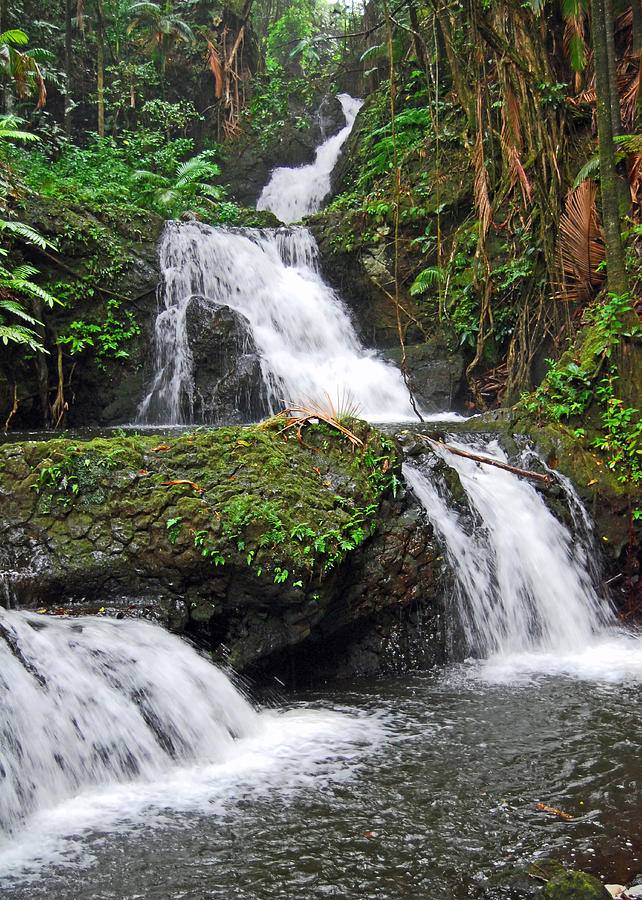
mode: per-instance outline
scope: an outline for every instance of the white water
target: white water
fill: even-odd
[[[472,514],[464,519],[455,508],[443,485],[408,465],[405,474],[442,541],[455,581],[455,599],[469,651],[489,659],[491,668],[501,660],[505,671],[534,668],[565,670],[561,659],[573,653],[582,669],[580,656],[605,639],[604,627],[614,620],[608,604],[596,594],[586,565],[590,547],[583,547],[550,512],[541,495],[529,481],[503,470],[449,454],[446,449],[434,449],[458,474]],[[463,449],[506,460],[496,443],[486,446],[451,443]],[[638,670],[642,671],[639,641],[637,645]]]
[[[197,223],[168,222],[159,249],[163,285],[163,308],[156,319],[156,375],[139,409],[138,420],[168,423],[193,421],[195,389],[185,323],[187,306],[192,295],[202,295],[213,304],[225,304],[245,316],[261,358],[261,368],[271,413],[283,409],[283,404],[311,397],[321,399],[325,390],[335,403],[348,395],[363,418],[383,422],[415,419],[400,370],[362,347],[346,310],[333,290],[322,279],[318,271],[316,243],[310,233],[303,227],[269,230],[217,228]]]
[[[161,823],[164,809],[220,813],[231,798],[262,789],[294,790],[318,778],[349,778],[358,748],[378,742],[382,729],[375,718],[321,711],[257,712],[227,677],[184,642],[147,622],[86,617],[81,619],[50,619],[33,613],[0,611],[0,690],[0,876],[54,862],[72,863],[85,853],[77,839],[79,831],[113,831],[139,821]]]
[[[355,119],[364,101],[350,97],[348,94],[339,94],[338,98],[341,104],[346,120],[346,124],[343,129],[320,145],[317,150],[315,160],[312,164],[295,168],[279,167],[273,171],[257,202],[257,209],[271,211],[283,222],[287,224],[300,221],[303,217],[317,211],[330,191],[330,181],[331,173],[338,159],[342,147],[351,132]]]

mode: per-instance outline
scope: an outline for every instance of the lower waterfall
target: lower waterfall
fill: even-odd
[[[463,629],[468,652],[482,657],[530,652],[560,652],[582,647],[614,617],[608,605],[596,592],[586,564],[593,548],[575,536],[551,513],[539,491],[527,480],[510,472],[449,453],[437,444],[434,451],[456,472],[465,496],[465,504],[455,501],[444,480],[408,464],[404,474],[424,507],[444,547],[454,582],[454,606]],[[497,444],[463,443],[450,440],[450,446],[503,461],[507,459]]]
[[[275,786],[281,777],[292,783],[306,778],[308,770],[374,739],[376,729],[352,716],[323,711],[258,712],[227,676],[182,640],[145,621],[84,617],[80,619],[52,618],[28,612],[0,611],[0,878],[21,854],[34,855],[20,844],[23,830],[29,844],[41,840],[40,853],[57,829],[116,827],[120,820],[131,821],[169,802],[173,809],[198,805],[211,808],[224,800],[224,793],[247,778]]]

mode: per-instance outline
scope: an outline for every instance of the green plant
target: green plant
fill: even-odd
[[[181,528],[182,518],[181,516],[177,516],[169,519],[166,524],[166,527],[169,533],[169,538],[171,543],[175,544],[177,538]]]

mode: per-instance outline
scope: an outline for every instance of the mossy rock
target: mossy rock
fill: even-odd
[[[563,871],[550,879],[543,889],[541,894],[542,900],[611,900],[611,895],[597,878],[586,873],[575,871]]]

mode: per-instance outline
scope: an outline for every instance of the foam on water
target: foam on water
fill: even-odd
[[[175,813],[197,811],[216,815],[248,793],[277,789],[286,793],[352,776],[364,748],[379,742],[384,730],[377,718],[324,710],[256,711],[228,678],[184,642],[157,627],[141,621],[86,618],[79,620],[51,620],[29,613],[0,611],[0,678],[2,682],[0,750],[0,878],[54,863],[77,865],[88,852],[83,836],[128,829],[137,823],[162,826],[166,808]]]

